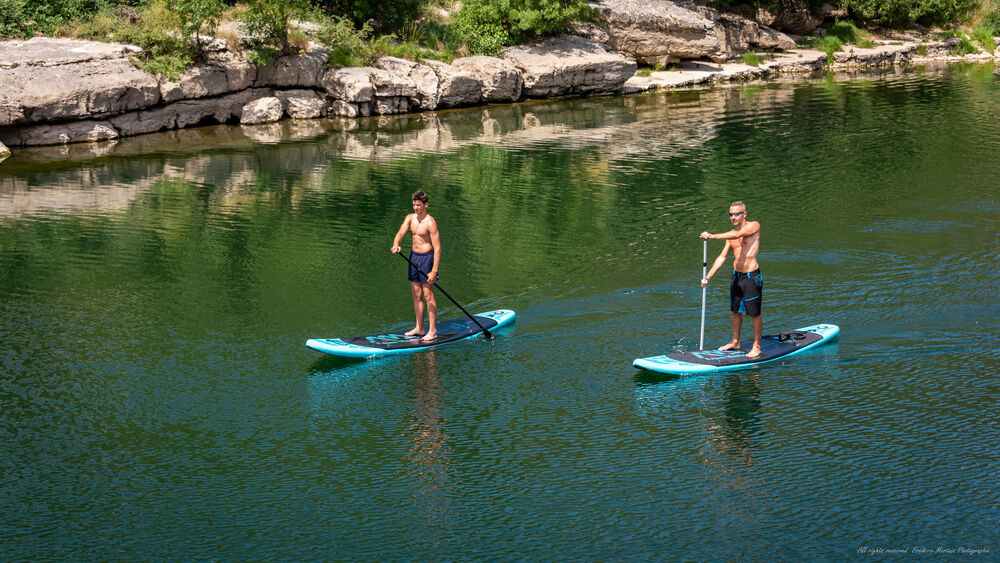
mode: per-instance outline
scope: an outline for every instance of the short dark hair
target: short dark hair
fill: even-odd
[[[421,201],[422,203],[427,204],[429,200],[428,196],[421,188],[412,194],[411,201]]]

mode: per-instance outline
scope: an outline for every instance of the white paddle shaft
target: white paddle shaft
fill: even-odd
[[[705,318],[706,304],[706,291],[707,287],[702,286],[702,293],[701,324],[700,333],[699,350],[704,350],[704,337]],[[703,240],[703,281],[707,273],[707,240]]]

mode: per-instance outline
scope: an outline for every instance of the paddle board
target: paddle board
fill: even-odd
[[[423,342],[419,336],[406,336],[401,332],[351,337],[307,340],[306,345],[317,351],[339,356],[365,358],[375,356],[410,353],[473,337],[483,332],[469,316],[437,322],[437,338],[430,342]],[[491,331],[514,322],[515,312],[510,310],[496,310],[474,315],[477,321],[486,329]]]
[[[667,374],[684,375],[743,369],[790,356],[832,341],[836,338],[840,331],[838,326],[830,324],[820,324],[761,337],[761,355],[752,359],[746,358],[746,351],[750,350],[753,343],[752,339],[741,342],[742,350],[721,351],[717,350],[704,350],[692,352],[682,352],[637,359],[632,363],[634,367]]]

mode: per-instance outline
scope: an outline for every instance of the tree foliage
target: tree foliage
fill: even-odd
[[[222,0],[167,0],[167,6],[176,16],[177,24],[182,35],[189,44],[196,55],[200,56],[204,51],[203,31],[210,34],[214,32],[226,7]]]
[[[466,0],[456,19],[460,34],[466,41],[473,52],[496,55],[503,47],[533,40],[543,36],[554,34],[564,31],[570,23],[588,19],[590,11],[583,0]]]
[[[854,16],[860,19],[883,24],[901,24],[909,22],[934,23],[953,21],[966,12],[973,6],[974,0],[841,0],[840,5],[848,10]]]
[[[309,0],[256,0],[248,4],[248,9],[243,15],[243,23],[245,31],[251,37],[247,41],[248,46],[252,50],[249,59],[256,64],[265,64],[274,57],[280,54],[289,54],[293,51],[289,38],[290,23],[294,16],[306,13],[311,7]]]
[[[316,0],[315,5],[331,15],[340,16],[349,20],[359,29],[366,25],[370,25],[375,33],[390,33],[398,30],[408,23],[418,19],[422,7],[427,4],[429,0]]]

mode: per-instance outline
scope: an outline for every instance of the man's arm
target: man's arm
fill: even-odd
[[[407,215],[395,237],[391,249],[391,253],[398,253],[401,251],[400,244],[408,229],[410,224],[412,214]]]
[[[707,286],[709,280],[725,262],[728,256],[730,249],[730,244],[727,240],[722,251],[714,262],[706,277],[702,279],[701,286],[703,287]]]
[[[437,274],[441,256],[441,245],[439,233],[435,220],[432,220],[428,229],[434,254],[432,270],[428,274],[428,282],[433,283],[437,278]]]
[[[747,222],[741,230],[731,230],[724,233],[713,234],[706,232],[702,233],[701,239],[713,239],[730,240],[752,235],[760,230],[760,226],[759,222]]]

